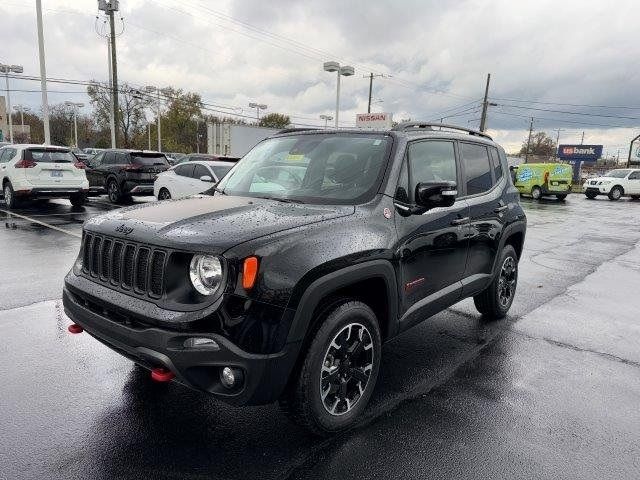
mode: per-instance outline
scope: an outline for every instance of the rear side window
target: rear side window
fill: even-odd
[[[203,176],[207,176],[211,177],[211,173],[209,171],[205,166],[198,164],[196,164],[194,168],[193,178],[198,179]]]
[[[636,180],[640,179],[640,171],[635,171],[631,173],[628,178],[630,180]]]
[[[24,151],[24,159],[34,161],[37,163],[74,163],[77,161],[74,155],[70,151],[49,149],[28,149]]]
[[[409,179],[409,188],[408,195],[412,200],[415,191],[416,185],[422,182],[429,182],[448,181],[457,182],[456,166],[454,144],[449,141],[422,141],[412,143],[408,149]]]
[[[130,164],[129,159],[127,154],[125,153],[116,153],[115,156],[115,162],[113,162],[117,165],[119,165]]]
[[[466,185],[466,195],[473,195],[482,193],[491,189],[493,184],[492,182],[491,167],[487,147],[482,145],[467,143],[460,143],[461,149],[462,160],[464,167],[464,181]]]
[[[168,163],[165,156],[161,154],[132,154],[132,159],[134,163],[147,166],[150,165],[168,165]]]
[[[16,153],[16,149],[7,147],[0,150],[0,163],[6,163],[10,161],[15,155]]]
[[[194,165],[185,163],[178,166],[174,169],[175,173],[178,175],[187,177],[191,177],[194,169]]]
[[[494,171],[494,175],[495,183],[498,183],[502,177],[503,171],[502,165],[499,157],[498,150],[494,147],[490,147],[489,149],[491,160],[492,167]]]

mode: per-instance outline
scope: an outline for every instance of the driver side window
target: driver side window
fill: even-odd
[[[450,141],[446,141],[428,140],[411,143],[407,149],[408,179],[409,188],[407,194],[412,203],[414,200],[415,189],[418,183],[425,182],[432,182],[451,181],[457,184],[457,176],[454,143]]]

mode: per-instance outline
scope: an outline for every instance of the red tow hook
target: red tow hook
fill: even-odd
[[[68,331],[72,334],[79,334],[83,332],[84,330],[80,325],[76,324],[72,324],[68,326]]]
[[[165,368],[159,367],[161,368],[155,368],[151,370],[151,377],[154,381],[159,382],[168,382],[172,380],[175,376],[173,372]]]

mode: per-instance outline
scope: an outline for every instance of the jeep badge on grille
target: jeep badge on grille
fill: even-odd
[[[123,224],[122,224],[115,229],[116,232],[121,233],[125,235],[129,235],[133,230],[133,228],[127,226]]]

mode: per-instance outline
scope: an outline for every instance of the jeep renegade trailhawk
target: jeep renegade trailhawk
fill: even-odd
[[[158,381],[174,380],[235,405],[264,404],[277,400],[294,420],[321,435],[350,427],[365,408],[373,392],[381,361],[382,343],[466,297],[472,297],[483,318],[504,318],[513,301],[527,222],[508,172],[504,150],[486,134],[453,126],[411,122],[387,131],[286,130],[258,144],[206,195],[124,208],[88,220],[84,227],[81,251],[64,285],[64,308],[74,323],[68,328],[75,333],[84,331],[151,371]]]

